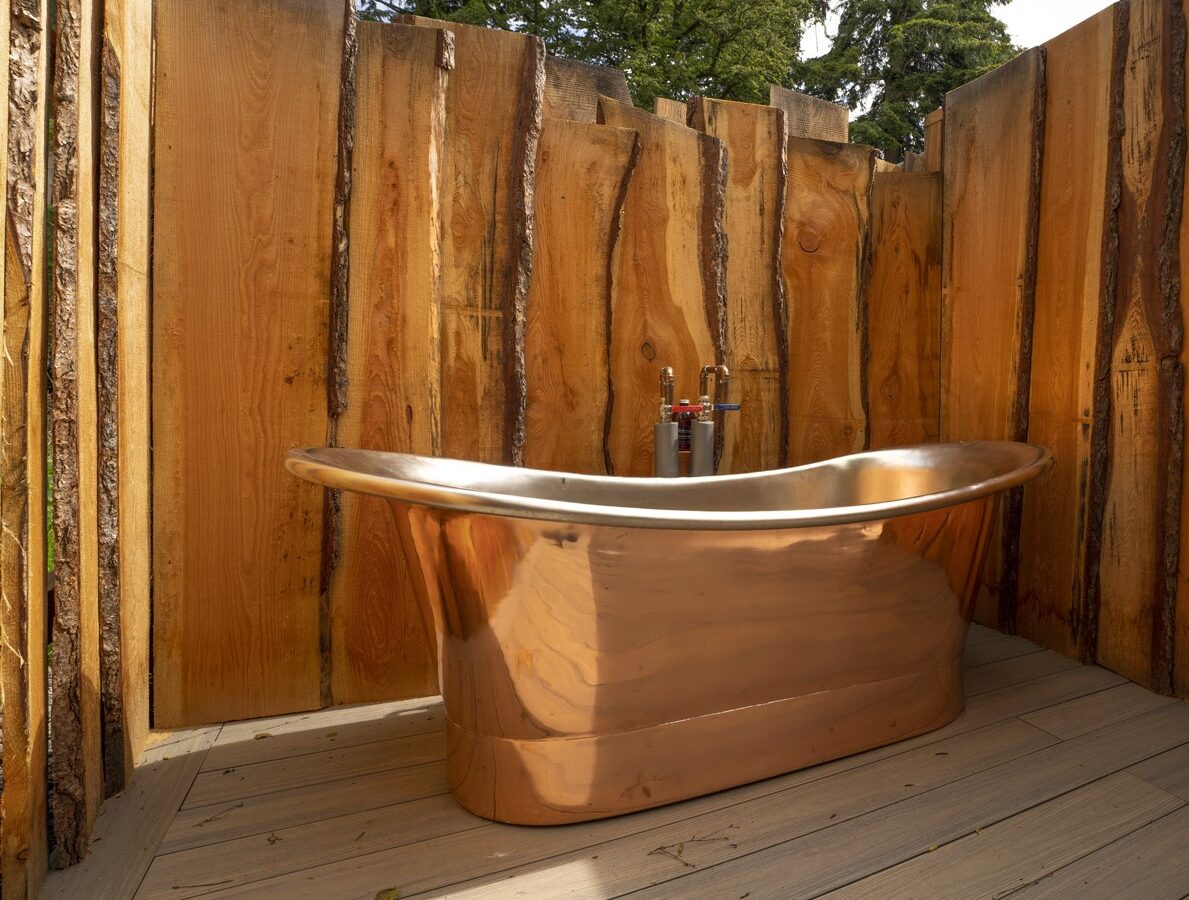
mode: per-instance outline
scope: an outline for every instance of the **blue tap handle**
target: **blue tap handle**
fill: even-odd
[[[722,403],[714,405],[714,411],[740,411],[741,405],[737,403]]]

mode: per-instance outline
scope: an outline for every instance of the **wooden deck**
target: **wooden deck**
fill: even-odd
[[[1104,669],[1083,666],[1025,641],[975,627],[968,651],[967,710],[955,723],[929,735],[746,787],[614,820],[548,829],[506,827],[475,818],[454,804],[445,784],[443,714],[436,700],[337,709],[161,735],[128,792],[105,804],[90,857],[81,866],[51,875],[46,896],[66,898],[356,898],[374,900],[417,897],[850,898],[1130,898],[1179,900],[1189,895],[1189,705],[1152,694]]]

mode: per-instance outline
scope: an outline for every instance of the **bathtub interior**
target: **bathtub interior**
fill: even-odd
[[[972,442],[924,445],[863,453],[790,469],[751,474],[679,479],[627,478],[581,475],[380,452],[362,452],[333,448],[305,451],[320,464],[382,479],[547,501],[640,509],[719,512],[808,511],[896,502],[984,486],[988,494],[1028,479],[1021,474],[1044,465],[1048,457],[1043,449],[1027,444],[1003,442]]]

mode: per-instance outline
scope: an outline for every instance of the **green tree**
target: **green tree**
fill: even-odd
[[[864,110],[851,124],[851,141],[876,146],[891,160],[901,160],[905,150],[923,150],[923,122],[927,113],[941,105],[944,94],[1012,58],[1017,53],[1003,24],[991,10],[1007,0],[839,0],[833,6],[840,19],[830,50],[824,55],[794,64],[790,85],[821,98],[844,103],[853,111]]]
[[[806,22],[824,15],[827,0],[504,0],[360,0],[363,16],[382,19],[403,11],[444,19],[532,33],[541,36],[551,54],[619,68],[626,73],[635,103],[649,109],[658,95],[681,99],[700,94],[728,99],[767,102],[767,83],[785,81],[796,62]]]

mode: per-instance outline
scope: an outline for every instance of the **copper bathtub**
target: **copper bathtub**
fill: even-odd
[[[1050,464],[1046,451],[1026,444],[981,442],[877,451],[784,471],[700,479],[625,479],[569,475],[422,457],[340,449],[294,451],[286,462],[291,472],[322,485],[386,497],[395,505],[426,624],[436,642],[448,729],[448,777],[458,802],[481,817],[519,824],[555,824],[595,819],[648,808],[754,781],[917,735],[948,723],[963,709],[962,652],[998,495],[1035,477]]]

